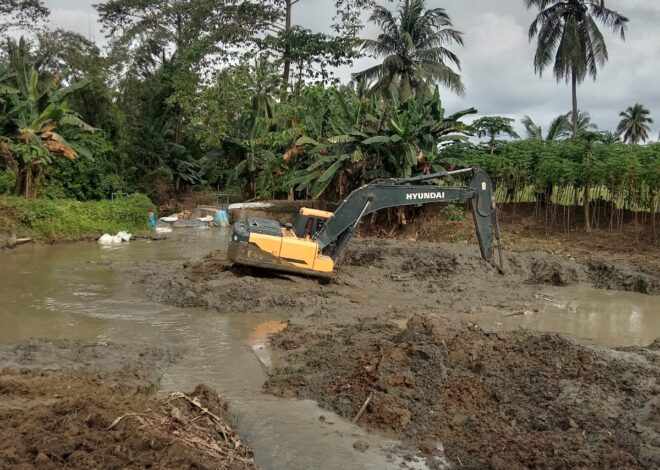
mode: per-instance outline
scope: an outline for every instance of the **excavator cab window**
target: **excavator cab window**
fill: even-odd
[[[299,214],[296,219],[294,227],[295,232],[297,237],[301,238],[311,237],[324,227],[325,220],[323,217],[310,216]]]

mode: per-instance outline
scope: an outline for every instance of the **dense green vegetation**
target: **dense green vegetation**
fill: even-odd
[[[128,231],[134,233],[144,233],[148,231],[148,213],[156,209],[146,196],[136,194],[113,200],[83,202],[67,199],[52,200],[46,199],[29,199],[18,197],[4,196],[0,197],[0,218],[3,222],[0,226],[1,231],[8,235],[13,233],[41,240],[79,239],[89,236],[97,237],[104,233],[116,233],[120,231]]]
[[[399,177],[476,164],[484,166],[496,182],[500,199],[579,204],[588,214],[592,199],[608,201],[620,209],[655,210],[660,182],[660,146],[638,145],[648,140],[649,111],[639,104],[627,110],[616,133],[597,132],[587,112],[578,110],[576,98],[571,112],[557,117],[545,132],[530,116],[524,119],[525,140],[520,140],[511,118],[485,115],[468,125],[475,108],[447,111],[442,107],[442,94],[464,91],[456,47],[463,45],[463,34],[454,29],[449,13],[422,0],[407,0],[377,5],[373,0],[333,0],[335,11],[333,34],[318,34],[293,23],[293,11],[313,0],[279,0],[227,2],[212,0],[109,0],[96,7],[111,44],[103,52],[82,36],[64,30],[28,29],[48,15],[39,1],[15,0],[11,9],[0,2],[0,35],[19,25],[30,39],[4,39],[0,67],[0,192],[53,199],[102,200],[114,192],[143,192],[160,205],[185,192],[198,189],[240,192],[247,198],[323,198],[336,200],[373,178]],[[577,85],[607,60],[607,49],[598,24],[623,35],[629,21],[600,2],[577,0],[565,2],[524,0],[520,5],[540,10],[529,31],[538,42],[534,63],[539,73],[551,66],[557,79],[571,80],[575,98]],[[353,82],[341,84],[334,75],[335,68],[367,53],[379,58],[381,64],[355,74]],[[376,38],[361,40],[364,17],[376,24],[381,32]]]
[[[455,159],[482,166],[492,177],[502,196],[513,199],[522,197],[527,188],[535,188],[539,191],[544,191],[549,187],[553,188],[553,197],[559,202],[570,204],[574,199],[562,197],[562,191],[581,190],[588,184],[593,188],[600,188],[603,199],[615,203],[617,207],[635,210],[649,210],[653,190],[660,186],[660,144],[645,146],[632,146],[621,143],[608,144],[581,139],[582,140],[550,141],[546,142],[530,141],[499,142],[495,154],[473,147],[454,147],[448,151]]]

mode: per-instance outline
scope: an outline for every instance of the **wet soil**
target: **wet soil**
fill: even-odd
[[[223,252],[215,252],[198,262],[146,264],[136,268],[149,298],[170,304],[205,308],[228,314],[271,313],[288,322],[288,328],[273,337],[272,344],[278,356],[264,389],[278,396],[314,399],[322,406],[367,427],[407,441],[429,455],[443,452],[455,466],[502,468],[657,468],[660,463],[660,412],[658,408],[660,363],[658,343],[646,348],[615,350],[578,344],[560,336],[522,331],[485,331],[477,326],[479,316],[487,312],[508,316],[537,311],[543,289],[549,286],[581,286],[654,295],[660,294],[660,281],[657,274],[634,265],[537,251],[504,253],[506,273],[502,275],[482,260],[474,246],[373,239],[355,239],[335,280],[327,285],[314,279],[230,267]]]
[[[0,343],[0,468],[218,468],[255,468],[250,451],[227,423],[226,404],[215,391],[201,384],[189,395],[179,393],[164,397],[156,395],[159,368],[175,359],[171,355],[156,349],[141,350],[129,346],[103,343],[89,344],[76,341],[60,340]]]
[[[641,217],[646,223],[634,223],[634,214],[626,213],[626,224],[609,226],[609,217],[600,219],[600,225],[592,222],[592,233],[586,233],[583,228],[582,208],[559,208],[559,223],[553,222],[552,216],[548,217],[543,207],[537,207],[534,203],[498,204],[500,225],[504,247],[509,251],[522,252],[540,250],[569,257],[587,260],[597,260],[634,265],[645,271],[660,276],[660,244],[654,239],[649,217]],[[476,233],[468,209],[464,220],[449,220],[445,205],[432,205],[423,207],[409,223],[392,231],[386,232],[373,225],[365,225],[362,229],[364,234],[383,235],[387,238],[395,237],[406,240],[461,243],[476,243]],[[566,226],[566,214],[569,209],[571,213],[570,224]],[[565,218],[562,223],[562,212]]]
[[[660,293],[660,277],[631,265],[610,263],[606,261],[580,260],[544,252],[504,253],[505,274],[501,274],[480,258],[476,247],[458,244],[413,242],[372,239],[357,239],[352,242],[336,279],[328,285],[311,278],[278,274],[266,271],[230,268],[225,252],[216,251],[198,262],[141,264],[137,269],[150,299],[178,306],[211,308],[223,313],[266,312],[276,310],[288,313],[296,322],[313,323],[319,320],[354,322],[365,317],[384,314],[407,319],[412,313],[445,312],[452,315],[491,307],[513,312],[531,308],[537,303],[537,295],[541,287],[582,285],[605,289],[636,292],[654,295]]]
[[[444,452],[450,462],[470,468],[657,468],[660,464],[660,383],[660,348],[658,344],[625,352],[580,346],[555,334],[537,334],[523,331],[488,333],[473,325],[456,326],[441,318],[414,315],[403,329],[375,318],[359,324],[313,329],[293,325],[275,337],[274,343],[283,353],[288,365],[275,371],[265,386],[266,390],[277,395],[310,398],[348,418],[355,418],[365,403],[366,407],[360,418],[361,424],[404,438],[429,454]]]

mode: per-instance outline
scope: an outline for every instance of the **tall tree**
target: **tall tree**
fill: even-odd
[[[524,0],[528,9],[535,7],[540,11],[529,27],[529,41],[537,37],[537,47],[534,59],[535,71],[541,75],[546,68],[552,66],[555,78],[559,81],[563,79],[572,84],[572,115],[573,132],[576,137],[579,131],[578,124],[579,117],[578,112],[577,86],[589,76],[596,80],[598,70],[608,59],[608,52],[605,40],[598,26],[598,22],[619,34],[625,41],[625,32],[629,21],[628,18],[606,7],[604,0]]]
[[[262,49],[274,52],[276,60],[282,67],[282,99],[286,100],[292,76],[298,86],[306,79],[311,79],[318,83],[324,83],[332,77],[332,67],[348,64],[359,55],[357,37],[363,26],[361,13],[375,4],[375,0],[334,0],[335,13],[332,26],[334,34],[319,33],[295,24],[293,20],[294,7],[304,1],[310,7],[314,0],[265,0],[264,4],[270,2],[278,15],[274,22],[266,29],[272,33],[260,41]],[[297,68],[292,72],[292,67]]]
[[[110,0],[96,6],[105,30],[111,38],[115,49],[129,52],[122,58],[130,65],[136,66],[141,70],[151,70],[165,62],[178,62],[189,67],[210,66],[212,61],[224,61],[234,46],[242,46],[274,21],[278,14],[269,4],[255,0],[250,1],[184,0]]]
[[[636,145],[641,142],[645,142],[649,137],[650,128],[649,124],[653,124],[653,120],[650,116],[650,111],[641,104],[637,104],[620,113],[621,120],[617,127],[616,136],[623,137],[623,141]]]
[[[363,40],[363,50],[383,58],[383,62],[354,75],[355,80],[377,80],[372,90],[379,91],[387,90],[397,95],[402,103],[419,94],[431,95],[436,84],[439,83],[460,94],[464,93],[464,86],[459,75],[447,62],[460,70],[460,59],[446,46],[454,44],[463,45],[462,33],[454,29],[451,19],[446,10],[439,8],[427,9],[425,0],[406,0],[398,5],[396,18],[390,10],[379,5],[374,8],[370,20],[380,26],[381,32],[376,40],[367,39]]]

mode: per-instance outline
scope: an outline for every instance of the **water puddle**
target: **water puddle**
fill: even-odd
[[[625,346],[646,346],[660,336],[660,301],[657,297],[637,293],[609,291],[584,287],[552,288],[545,292],[544,304],[537,314],[522,319],[519,324],[526,328],[542,331],[557,331],[573,338],[612,347]]]
[[[538,308],[515,313],[487,312],[479,322],[484,328],[506,330],[521,328],[545,332],[556,332],[579,341],[611,347],[632,346],[646,346],[660,336],[660,301],[657,296],[652,296],[630,292],[609,291],[587,287],[563,287],[546,289],[538,296],[539,302]]]

